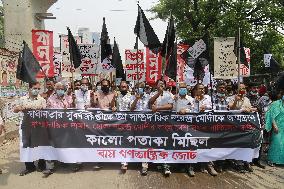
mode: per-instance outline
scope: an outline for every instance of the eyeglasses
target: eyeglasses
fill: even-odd
[[[40,90],[42,88],[31,88],[35,90]]]

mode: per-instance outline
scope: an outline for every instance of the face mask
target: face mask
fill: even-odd
[[[40,91],[36,89],[32,89],[31,92],[32,95],[34,96],[38,96],[38,95]]]
[[[102,93],[109,93],[109,88],[104,86],[102,88],[101,86],[101,90],[104,92]]]
[[[100,91],[101,90],[101,86],[97,86],[97,91]]]
[[[88,86],[81,86],[81,90],[84,92],[86,92],[88,90]]]
[[[256,96],[257,94],[257,92],[252,91],[249,93],[253,96]]]
[[[138,90],[138,94],[141,95],[145,94],[144,93],[144,88],[139,88]]]
[[[240,92],[239,90],[239,94],[243,95],[247,93],[246,92],[245,90],[241,90]]]
[[[61,89],[57,90],[56,89],[56,94],[61,97],[64,96],[65,92],[65,90]]]
[[[185,88],[180,88],[179,91],[179,95],[184,96],[187,94],[187,89]]]
[[[123,90],[119,92],[124,96],[127,94],[127,91]]]
[[[217,93],[217,96],[220,97],[225,97],[227,95],[224,93]]]

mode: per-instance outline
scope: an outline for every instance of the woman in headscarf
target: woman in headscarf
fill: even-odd
[[[266,123],[265,128],[268,132],[272,130],[272,134],[268,154],[268,161],[270,165],[277,164],[284,164],[284,74],[281,75],[276,84],[277,89],[279,96],[280,99],[272,103],[267,112],[265,118],[266,119]]]

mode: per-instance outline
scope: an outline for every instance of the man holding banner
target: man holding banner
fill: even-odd
[[[39,95],[41,88],[39,81],[34,83],[30,83],[29,86],[29,94],[26,96],[22,97],[19,99],[18,106],[15,107],[14,110],[15,113],[21,112],[25,110],[35,110],[42,109],[46,108],[46,102],[44,98]],[[25,162],[26,169],[21,172],[19,176],[23,176],[30,173],[35,171],[36,169],[34,162]],[[38,169],[42,171],[45,170],[45,161],[41,159],[38,162]],[[22,131],[20,127],[20,136],[22,136]],[[20,145],[23,146],[23,142],[21,142]],[[20,126],[23,127],[25,127],[25,125]]]
[[[152,109],[153,112],[166,111],[171,111],[173,108],[173,101],[172,94],[164,89],[167,87],[165,81],[160,79],[161,80],[157,80],[156,84],[157,90],[152,96],[149,101],[149,105]],[[168,164],[163,164],[164,174],[165,176],[169,176],[171,174],[170,167]]]

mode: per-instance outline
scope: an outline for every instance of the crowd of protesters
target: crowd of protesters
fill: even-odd
[[[281,76],[275,87],[270,86],[268,91],[264,84],[250,83],[247,85],[240,83],[239,87],[230,81],[219,80],[215,87],[215,90],[208,90],[207,86],[200,83],[192,87],[187,86],[186,83],[178,83],[177,87],[168,87],[165,81],[159,79],[153,87],[143,82],[137,83],[134,87],[130,87],[128,82],[123,81],[117,86],[108,80],[104,79],[94,85],[86,78],[74,82],[73,86],[67,83],[50,80],[46,81],[46,92],[40,94],[41,89],[41,85],[37,82],[29,84],[29,91],[28,95],[20,98],[18,105],[13,112],[20,112],[26,109],[61,109],[74,108],[79,109],[98,108],[103,110],[118,111],[150,111],[154,112],[167,111],[175,111],[179,114],[196,113],[214,110],[221,110],[225,111],[236,110],[243,112],[260,112],[262,129],[265,129],[263,144],[270,143],[267,160],[269,165],[273,166],[276,164],[284,164],[284,80]],[[254,159],[253,163],[234,160],[228,160],[204,163],[190,164],[185,165],[187,174],[192,177],[195,176],[195,169],[200,168],[202,172],[206,172],[215,176],[224,169],[231,168],[243,173],[253,171],[252,165],[258,166],[264,169],[266,167],[260,162],[261,154],[258,159]],[[36,167],[34,162],[25,162],[25,169],[19,174],[23,176],[30,173],[38,169],[42,171],[46,178],[55,171],[54,161],[39,160]],[[172,167],[176,165],[162,164],[163,175],[170,176]],[[141,175],[147,175],[148,169],[148,162],[143,162],[141,166]],[[72,171],[76,172],[82,168],[83,164],[78,162],[71,165]],[[128,167],[128,162],[121,162],[121,171],[125,173]],[[103,168],[103,164],[97,163],[93,169],[99,169]],[[4,128],[2,120],[0,118],[0,135]],[[267,152],[266,148],[260,150],[260,153]]]

